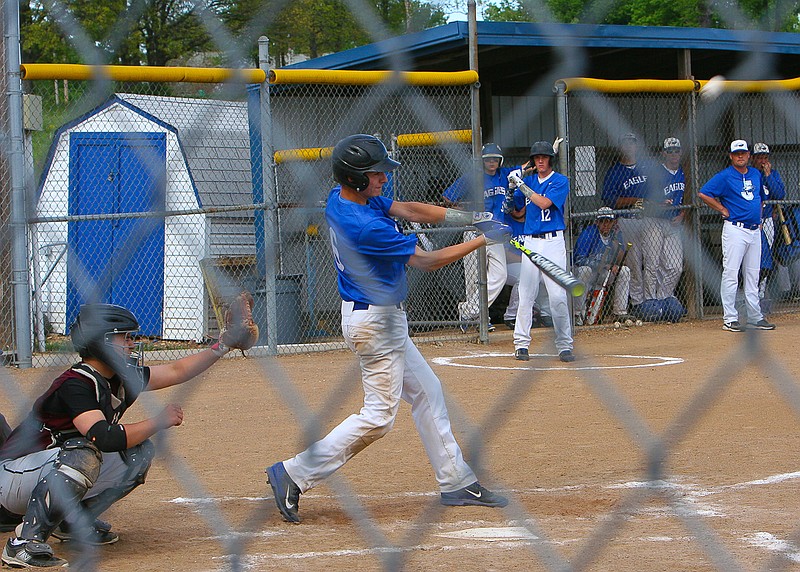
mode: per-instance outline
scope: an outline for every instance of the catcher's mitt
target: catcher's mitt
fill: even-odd
[[[249,349],[257,342],[259,335],[259,328],[252,318],[253,298],[249,292],[243,291],[229,303],[226,309],[223,329],[219,338],[220,342],[230,348],[245,350]]]

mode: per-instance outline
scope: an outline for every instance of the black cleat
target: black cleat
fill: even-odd
[[[475,483],[456,491],[446,493],[442,491],[440,500],[441,504],[447,506],[474,506],[497,507],[501,508],[507,506],[508,502],[507,498],[483,488],[477,481]]]
[[[529,353],[527,349],[523,348],[520,348],[515,350],[515,359],[521,361],[529,361]]]
[[[111,530],[111,524],[97,518],[93,524],[92,529],[87,531],[85,536],[80,533],[80,531],[75,531],[71,525],[64,521],[53,531],[52,536],[64,542],[74,542],[78,544],[82,544],[94,546],[99,546],[113,544],[119,540],[119,535]]]
[[[30,540],[31,541],[10,538],[3,549],[1,559],[3,563],[13,568],[64,568],[68,567],[68,562],[55,556],[52,549],[47,543]]]
[[[289,476],[282,462],[279,462],[266,469],[268,476],[268,480],[274,494],[277,507],[285,520],[292,523],[300,523],[300,518],[298,514],[299,497],[301,493],[299,488]]]
[[[575,360],[575,356],[573,354],[571,350],[564,350],[559,353],[559,357],[560,361],[565,362],[572,362]]]

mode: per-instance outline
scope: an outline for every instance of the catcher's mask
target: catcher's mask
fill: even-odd
[[[499,159],[501,168],[502,167],[504,159],[500,146],[494,143],[486,143],[482,148],[482,159],[495,158]]]
[[[334,179],[339,183],[352,188],[360,192],[366,189],[369,184],[368,172],[391,172],[401,164],[391,159],[384,144],[374,136],[365,134],[355,134],[347,137],[338,142],[332,153],[332,166]]]
[[[101,360],[112,368],[117,374],[122,375],[126,368],[130,366],[138,368],[142,365],[143,355],[141,349],[142,343],[134,341],[134,336],[139,329],[139,324],[132,312],[125,308],[114,304],[83,304],[80,309],[78,316],[70,329],[71,338],[75,349],[82,358],[93,358]],[[114,334],[125,334],[126,344],[119,345],[114,338]],[[132,340],[133,350],[128,354],[126,349],[131,347]]]

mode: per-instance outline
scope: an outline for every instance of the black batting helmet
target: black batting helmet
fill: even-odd
[[[73,346],[82,358],[92,357],[99,359],[113,366],[109,357],[109,350],[107,346],[107,335],[118,333],[130,333],[138,331],[140,327],[138,322],[132,312],[125,308],[114,304],[86,304],[81,307],[78,315],[70,330]]]
[[[365,134],[355,134],[347,137],[338,142],[332,153],[332,166],[334,179],[339,183],[360,191],[366,190],[369,182],[366,172],[390,172],[401,164],[391,159],[384,144],[374,136]]]
[[[537,155],[543,155],[551,157],[551,158],[555,157],[555,153],[553,149],[553,145],[546,141],[537,141],[531,146],[530,153],[531,158]]]
[[[492,158],[496,158],[500,160],[500,166],[502,166],[504,158],[501,147],[494,143],[488,143],[482,146],[482,159]]]

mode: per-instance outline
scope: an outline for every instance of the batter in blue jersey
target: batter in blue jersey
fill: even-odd
[[[750,155],[746,140],[736,140],[731,143],[730,154],[731,165],[711,178],[699,191],[700,198],[710,207],[720,213],[724,221],[722,235],[723,270],[720,290],[724,313],[723,330],[735,332],[744,331],[745,327],[739,321],[735,303],[740,268],[743,276],[748,328],[771,330],[776,327],[765,320],[760,309],[758,287],[761,251],[761,216],[764,197],[760,171],[748,166]]]
[[[300,522],[298,507],[300,495],[320,483],[363,449],[386,434],[392,427],[402,399],[410,403],[415,423],[439,486],[441,505],[500,507],[507,505],[507,499],[482,487],[466,461],[452,431],[440,381],[410,339],[406,314],[402,306],[407,292],[405,264],[430,272],[457,260],[484,245],[509,238],[488,234],[438,250],[426,251],[417,246],[415,238],[401,233],[392,217],[423,223],[472,224],[476,219],[473,213],[421,203],[395,201],[381,196],[389,172],[400,166],[388,154],[382,142],[370,135],[359,134],[342,139],[332,151],[333,176],[341,185],[329,193],[325,213],[330,229],[331,246],[342,303],[342,331],[346,342],[359,358],[364,394],[363,408],[343,421],[327,435],[293,458],[273,464],[266,470],[278,510],[288,522]]]

